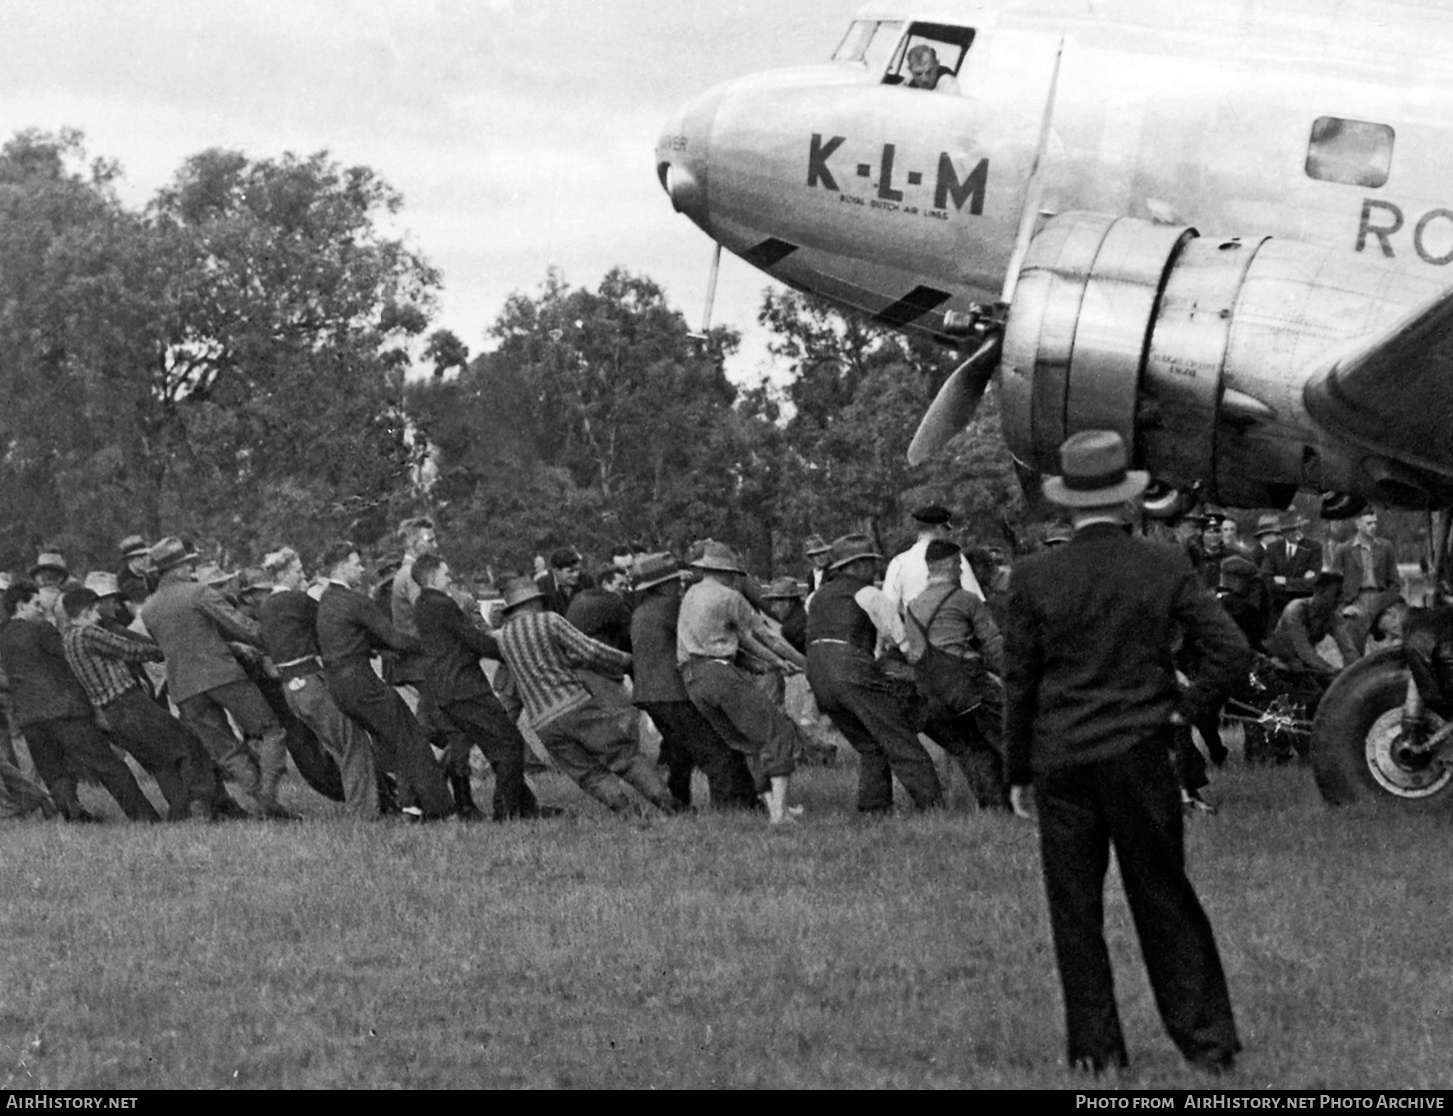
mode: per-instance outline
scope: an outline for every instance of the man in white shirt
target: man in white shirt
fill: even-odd
[[[918,539],[909,549],[894,557],[888,566],[883,585],[883,593],[901,615],[908,604],[927,588],[929,576],[926,554],[929,543],[937,539],[949,539],[951,534],[951,513],[941,505],[930,505],[914,512],[913,517],[918,525]],[[960,556],[960,585],[965,591],[984,599],[984,594],[966,557]]]

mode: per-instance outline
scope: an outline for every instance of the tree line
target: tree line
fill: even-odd
[[[905,455],[913,430],[955,357],[843,315],[805,294],[765,292],[759,315],[783,374],[773,382],[739,387],[723,371],[740,338],[720,327],[702,344],[652,279],[617,268],[592,289],[576,288],[552,270],[534,291],[510,297],[476,356],[451,332],[432,328],[442,277],[393,227],[403,199],[371,168],[341,166],[326,153],[258,159],[215,148],[186,159],[170,182],[140,209],[120,201],[117,163],[88,157],[80,133],[22,132],[0,148],[0,392],[0,563],[23,569],[43,545],[59,546],[76,565],[110,565],[122,535],[184,533],[237,562],[285,540],[308,551],[341,534],[382,552],[393,545],[388,528],[404,514],[434,513],[461,568],[502,573],[565,544],[599,556],[628,539],[675,550],[708,535],[742,546],[760,572],[797,569],[803,537],[867,529],[889,548],[901,540],[906,510],[934,500],[960,509],[987,543],[1009,546],[1021,530],[1024,506],[998,435],[992,395],[976,423],[930,466],[910,470]]]

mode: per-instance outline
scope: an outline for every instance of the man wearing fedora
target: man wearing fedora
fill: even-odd
[[[672,554],[658,553],[638,559],[636,593],[638,602],[631,619],[630,636],[633,658],[634,704],[644,712],[661,734],[660,760],[667,768],[667,789],[682,806],[691,806],[691,778],[698,767],[705,775],[712,807],[750,809],[757,806],[753,778],[743,756],[731,749],[692,702],[681,678],[676,655],[677,629],[682,596],[681,570]]]
[[[494,772],[494,786],[491,817],[496,821],[541,817],[542,811],[524,776],[527,745],[516,723],[507,714],[479,663],[481,658],[503,661],[496,637],[473,624],[450,593],[453,582],[449,564],[436,554],[422,554],[410,565],[410,576],[421,590],[413,604],[413,615],[422,649],[419,658],[423,665],[422,690],[431,702],[447,741],[445,768],[460,816],[466,820],[482,820],[484,815],[474,803],[469,762],[472,749],[477,746]]]
[[[784,674],[800,672],[805,664],[800,653],[768,629],[740,589],[746,573],[735,553],[725,544],[709,540],[691,563],[702,578],[685,593],[677,620],[677,661],[689,698],[728,746],[744,755],[773,826],[796,819],[786,802],[798,744],[798,728],[751,677],[747,665],[759,671],[778,670]]]
[[[1273,523],[1259,523],[1256,533],[1260,551],[1257,561],[1262,575],[1272,595],[1273,608],[1278,616],[1291,600],[1307,598],[1312,594],[1314,580],[1323,567],[1323,551],[1321,545],[1303,535],[1306,520],[1295,511],[1289,511],[1283,518],[1272,517]]]
[[[803,548],[809,563],[807,578],[808,595],[817,591],[824,581],[831,558],[831,547],[819,534],[812,534],[804,541]]]
[[[150,566],[150,546],[141,535],[132,534],[123,539],[119,545],[121,558],[115,574],[120,591],[129,605],[139,606],[157,586],[155,576]]]
[[[30,579],[39,587],[41,608],[46,620],[61,632],[65,629],[67,620],[61,601],[61,595],[65,589],[74,585],[64,556],[52,547],[41,550],[29,573]]]
[[[907,648],[906,632],[896,604],[872,584],[881,557],[866,534],[849,534],[834,541],[829,578],[809,604],[807,630],[807,677],[819,707],[860,755],[857,809],[866,815],[892,812],[892,777],[897,775],[917,810],[941,807],[942,791],[933,762],[919,740],[911,708],[905,700],[904,684],[887,676],[875,655],[880,642],[899,650]]]
[[[359,590],[366,574],[358,546],[350,541],[340,540],[327,545],[318,563],[328,582],[318,602],[316,633],[326,684],[338,707],[373,736],[376,765],[395,777],[399,805],[406,818],[413,822],[438,821],[455,811],[443,775],[420,724],[398,692],[383,682],[372,666],[373,654],[384,651],[419,652],[419,640],[399,634],[378,604]]]
[[[890,561],[883,582],[883,592],[893,606],[901,615],[906,606],[926,588],[929,577],[926,559],[927,547],[931,541],[950,539],[952,532],[952,513],[942,505],[932,504],[914,511],[912,516],[917,528],[917,541]],[[983,599],[985,595],[967,557],[961,557],[960,584],[963,589]]]
[[[583,635],[559,614],[546,609],[544,593],[532,578],[516,578],[505,587],[503,626],[496,635],[515,696],[552,759],[586,793],[619,814],[631,810],[633,801],[620,783],[628,784],[650,803],[668,814],[681,810],[637,743],[635,711],[609,706],[597,699],[579,675],[582,669],[618,676],[631,665],[631,656]]]
[[[1005,747],[1013,808],[1026,815],[1031,784],[1037,808],[1045,888],[1066,1013],[1068,1061],[1074,1070],[1092,1075],[1128,1064],[1103,927],[1103,882],[1113,846],[1157,1005],[1170,1036],[1189,1063],[1213,1075],[1231,1070],[1240,1045],[1213,931],[1185,870],[1181,797],[1170,759],[1175,729],[1215,706],[1249,668],[1250,650],[1243,635],[1175,550],[1130,535],[1127,520],[1148,483],[1148,473],[1128,470],[1128,453],[1120,434],[1089,430],[1071,437],[1061,449],[1061,475],[1045,482],[1045,497],[1072,512],[1075,536],[1068,546],[1022,559],[1011,578],[1005,649]],[[1197,653],[1198,670],[1181,693],[1171,658],[1176,630]]]
[[[141,620],[166,657],[169,696],[180,711],[182,722],[193,731],[230,779],[242,786],[264,817],[287,819],[297,817],[278,803],[278,789],[286,770],[286,730],[238,661],[229,643],[261,648],[259,626],[232,606],[217,588],[195,579],[198,554],[178,537],[165,537],[153,546],[149,560],[158,577],[158,589],[141,607]],[[228,721],[229,713],[242,729],[245,739],[239,742]]]

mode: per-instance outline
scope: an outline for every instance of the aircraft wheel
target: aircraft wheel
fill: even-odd
[[[1400,647],[1375,653],[1344,671],[1331,686],[1319,706],[1313,729],[1311,759],[1317,786],[1326,801],[1337,806],[1360,800],[1394,801],[1409,808],[1445,808],[1453,799],[1453,766],[1433,758],[1409,758],[1400,750],[1402,711],[1410,675]],[[1426,716],[1429,734],[1446,722],[1431,712]]]

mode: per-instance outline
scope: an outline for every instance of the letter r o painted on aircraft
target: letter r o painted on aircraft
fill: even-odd
[[[1427,250],[1424,244],[1424,233],[1431,222],[1438,218],[1444,218],[1453,224],[1453,210],[1446,208],[1436,208],[1425,214],[1416,224],[1413,239],[1415,249],[1420,258],[1426,263],[1443,266],[1453,263],[1453,248],[1441,256],[1433,256]]]

